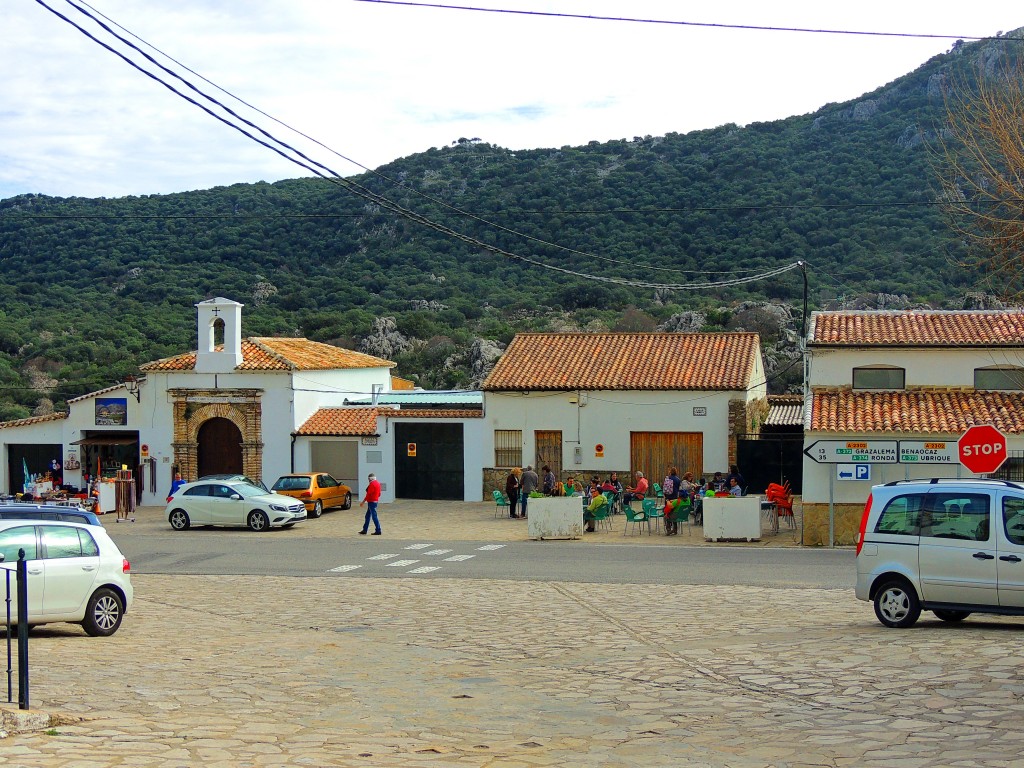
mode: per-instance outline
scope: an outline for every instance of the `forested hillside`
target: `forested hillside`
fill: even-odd
[[[957,46],[914,72],[854,102],[828,105],[813,114],[772,122],[569,147],[512,152],[471,138],[393,162],[355,181],[417,212],[502,250],[569,271],[561,273],[465,243],[396,215],[329,181],[312,179],[235,186],[180,194],[109,199],[57,198],[27,195],[0,201],[0,420],[28,416],[33,410],[114,383],[143,362],[195,347],[194,303],[216,295],[244,302],[245,335],[297,335],[386,354],[426,387],[468,386],[486,341],[507,342],[516,330],[702,328],[747,327],[765,332],[767,344],[798,328],[803,286],[799,271],[730,288],[663,289],[659,283],[700,283],[806,260],[812,308],[840,301],[874,302],[873,294],[905,294],[911,302],[960,307],[976,277],[955,264],[963,249],[942,218],[929,146],[945,117],[942,90],[952,70],[968,72],[996,56],[1004,40]],[[626,278],[652,284],[638,288],[588,279],[585,275]],[[774,312],[756,313],[749,301],[772,301],[786,306]]]

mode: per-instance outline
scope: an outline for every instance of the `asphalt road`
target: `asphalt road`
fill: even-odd
[[[386,538],[326,539],[295,535],[297,531],[279,530],[258,534],[236,529],[196,529],[179,534],[165,529],[143,532],[115,526],[106,526],[136,573],[196,575],[245,575],[361,577],[401,577],[555,581],[559,582],[688,585],[732,585],[852,589],[855,576],[854,554],[848,550],[680,546],[669,547],[638,544],[592,545],[582,541],[523,541],[492,544],[481,541],[422,539],[391,540]]]

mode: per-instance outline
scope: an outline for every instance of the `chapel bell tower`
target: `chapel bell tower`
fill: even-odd
[[[203,301],[195,305],[197,309],[198,342],[195,369],[196,373],[231,373],[243,362],[241,343],[241,311],[243,304],[224,298],[218,297]]]

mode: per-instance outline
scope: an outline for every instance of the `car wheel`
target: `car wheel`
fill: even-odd
[[[81,625],[89,636],[109,636],[115,633],[120,626],[124,613],[122,600],[116,592],[107,588],[101,588],[94,593],[88,603],[85,617]]]
[[[958,610],[944,610],[938,609],[933,611],[934,615],[942,621],[952,623],[960,622],[967,618],[971,613],[970,611]]]
[[[265,513],[259,510],[255,510],[250,513],[247,519],[248,527],[254,531],[262,531],[269,527],[269,518]]]
[[[352,503],[352,496],[350,492],[346,493],[342,509],[345,510],[351,509]]]
[[[172,528],[177,531],[182,531],[187,530],[190,526],[190,519],[188,513],[181,509],[173,509],[169,516],[169,522]]]
[[[900,579],[886,582],[877,590],[874,600],[874,607],[876,616],[883,625],[892,628],[907,628],[913,625],[919,617],[921,610],[919,600],[913,588],[904,580]]]
[[[310,513],[311,518],[318,518],[322,516],[323,510],[323,505],[321,500],[316,500],[313,508]]]

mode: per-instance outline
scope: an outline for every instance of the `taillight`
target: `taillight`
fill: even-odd
[[[866,533],[866,529],[873,499],[872,494],[869,494],[864,508],[857,538],[856,555],[860,554],[863,547]]]
[[[312,496],[311,492],[309,491],[304,491],[300,494],[300,498],[311,498]]]
[[[129,561],[125,558],[123,558],[123,562],[122,569],[123,573],[129,573],[131,569]]]

